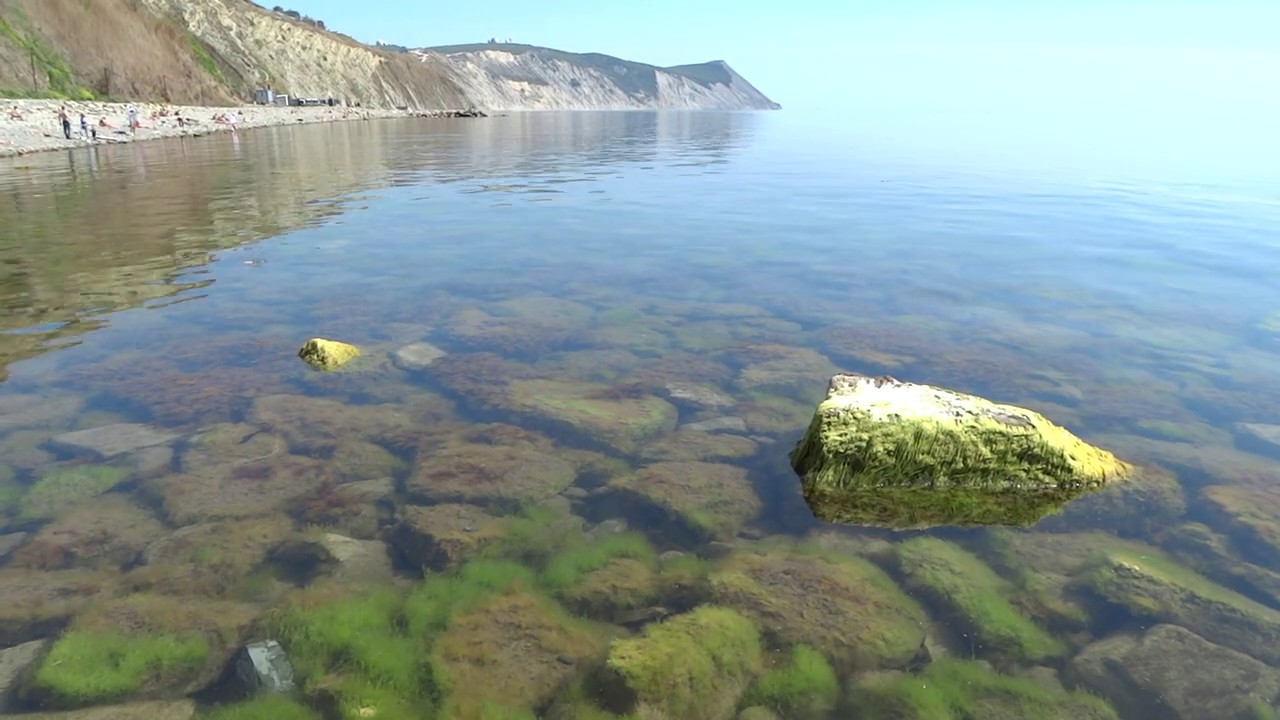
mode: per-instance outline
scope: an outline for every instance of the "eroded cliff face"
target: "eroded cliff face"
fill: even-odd
[[[493,110],[641,109],[775,109],[779,107],[721,61],[664,69],[596,54],[581,55],[528,46],[482,45],[414,51],[424,64],[443,63],[472,105]]]
[[[661,68],[597,54],[576,54],[523,45],[467,45],[408,52],[370,46],[244,0],[0,0],[0,95],[38,94],[84,99],[109,95],[112,99],[198,104],[224,104],[251,100],[254,88],[265,87],[296,97],[332,98],[371,107],[404,107],[423,110],[478,108],[488,110],[619,109],[774,109],[778,107],[723,62]],[[31,69],[31,57],[37,56],[39,67]]]

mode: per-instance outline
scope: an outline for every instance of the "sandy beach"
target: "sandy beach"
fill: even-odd
[[[232,124],[215,119],[234,113],[237,129],[293,124],[410,116],[417,114],[401,110],[321,106],[293,107],[250,105],[235,107],[211,107],[140,103],[115,103],[22,99],[0,101],[0,157],[93,144],[120,143],[181,136],[198,136],[216,132],[231,132]],[[66,107],[72,126],[72,140],[65,138],[58,116],[60,107]],[[133,133],[129,132],[127,119],[130,106],[136,108],[140,127]],[[91,130],[97,130],[96,140],[81,133],[80,114],[85,115]]]

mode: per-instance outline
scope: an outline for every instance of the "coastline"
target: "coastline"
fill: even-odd
[[[98,144],[116,144],[176,137],[195,137],[217,132],[231,132],[231,125],[214,121],[215,116],[233,112],[238,116],[237,129],[287,125],[291,124],[416,117],[449,114],[379,108],[314,106],[286,107],[262,105],[222,106],[193,106],[151,103],[117,103],[31,99],[0,99],[0,158]],[[58,117],[58,110],[65,106],[72,123],[72,140],[65,139]],[[97,130],[97,140],[83,139],[78,118],[82,112],[92,128]],[[130,107],[137,108],[140,127],[133,135],[128,130],[127,114]],[[10,112],[16,106],[23,119],[11,119]],[[183,118],[183,126],[178,125],[176,112]]]

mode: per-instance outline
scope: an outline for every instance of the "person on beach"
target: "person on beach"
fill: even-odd
[[[80,113],[79,118],[81,137],[87,140],[91,137],[90,129],[88,119],[84,113]]]
[[[130,106],[127,111],[127,120],[129,128],[131,134],[135,134],[138,127],[138,111],[136,107]]]
[[[24,119],[17,105],[14,105],[10,110],[8,114],[9,118],[12,120],[20,121]]]
[[[58,118],[62,126],[65,138],[68,140],[72,140],[71,131],[71,122],[65,106],[61,106],[58,112]]]

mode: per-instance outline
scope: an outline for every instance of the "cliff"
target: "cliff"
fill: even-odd
[[[424,110],[475,107],[494,110],[560,109],[774,109],[778,107],[723,62],[662,68],[597,54],[576,54],[524,45],[484,44],[414,50],[366,45],[308,19],[292,17],[245,0],[0,0],[0,95],[93,98],[197,104],[229,104],[249,101],[255,87],[267,86],[292,96],[334,98],[373,107],[405,107]]]

